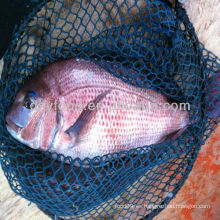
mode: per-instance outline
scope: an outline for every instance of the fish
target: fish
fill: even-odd
[[[168,141],[174,140],[181,135],[190,123],[188,111],[184,109],[177,108],[173,108],[167,97],[158,92],[148,88],[141,88],[127,83],[122,80],[91,61],[80,59],[71,58],[66,60],[57,61],[45,67],[22,85],[21,89],[19,90],[11,107],[6,116],[6,126],[8,131],[15,139],[32,148],[44,151],[55,152],[74,159],[79,158],[82,160],[119,152]]]

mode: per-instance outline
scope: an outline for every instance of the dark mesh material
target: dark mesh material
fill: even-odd
[[[19,195],[35,203],[39,208],[52,217],[64,219],[139,219],[145,216],[150,219],[161,211],[177,193],[186,179],[193,165],[201,146],[210,135],[219,121],[220,112],[219,107],[220,88],[219,81],[220,62],[218,58],[204,48],[199,42],[184,10],[179,3],[176,7],[176,13],[166,2],[157,0],[133,1],[113,1],[99,0],[85,1],[54,0],[47,2],[43,1],[35,11],[28,16],[14,33],[13,40],[4,57],[5,63],[1,79],[0,95],[1,99],[0,108],[0,159],[3,170],[13,191]],[[181,136],[173,141],[150,146],[145,146],[125,152],[117,153],[82,161],[78,159],[65,158],[61,155],[40,152],[32,149],[20,143],[11,137],[7,131],[5,124],[5,116],[13,101],[14,97],[24,81],[43,67],[55,61],[72,57],[90,60],[126,82],[141,87],[157,90],[173,100],[190,103],[191,107],[189,112],[191,123]]]

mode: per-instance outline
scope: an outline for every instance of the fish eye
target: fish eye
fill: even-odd
[[[24,106],[28,109],[33,109],[35,106],[34,100],[32,98],[28,97],[26,98],[25,98],[24,102]]]

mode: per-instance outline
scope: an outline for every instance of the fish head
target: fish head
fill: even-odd
[[[46,106],[47,101],[48,103],[48,98],[50,94],[46,85],[40,79],[39,81],[31,80],[24,85],[17,94],[13,103],[11,107],[6,116],[6,126],[9,133],[16,139],[22,143],[27,145],[35,149],[40,148],[40,143],[39,141],[41,137],[42,128],[45,115],[47,111]]]

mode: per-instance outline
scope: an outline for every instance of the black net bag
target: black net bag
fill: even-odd
[[[220,92],[220,62],[218,58],[203,47],[198,41],[197,37],[184,9],[177,3],[174,11],[168,2],[156,0],[125,1],[85,0],[53,0],[42,2],[22,23],[14,32],[13,40],[4,57],[4,66],[1,78],[0,129],[0,157],[3,170],[13,191],[17,194],[36,204],[40,209],[53,218],[68,219],[132,219],[151,218],[163,210],[180,189],[191,170],[201,146],[206,140],[219,122],[220,110],[219,102]],[[153,89],[178,103],[190,103],[188,111],[190,123],[185,131],[175,139],[147,146],[143,146],[133,149],[85,159],[67,157],[53,152],[35,150],[16,140],[7,131],[5,117],[11,106],[18,91],[26,80],[46,66],[54,62],[70,58],[89,60],[129,85],[141,88]]]

